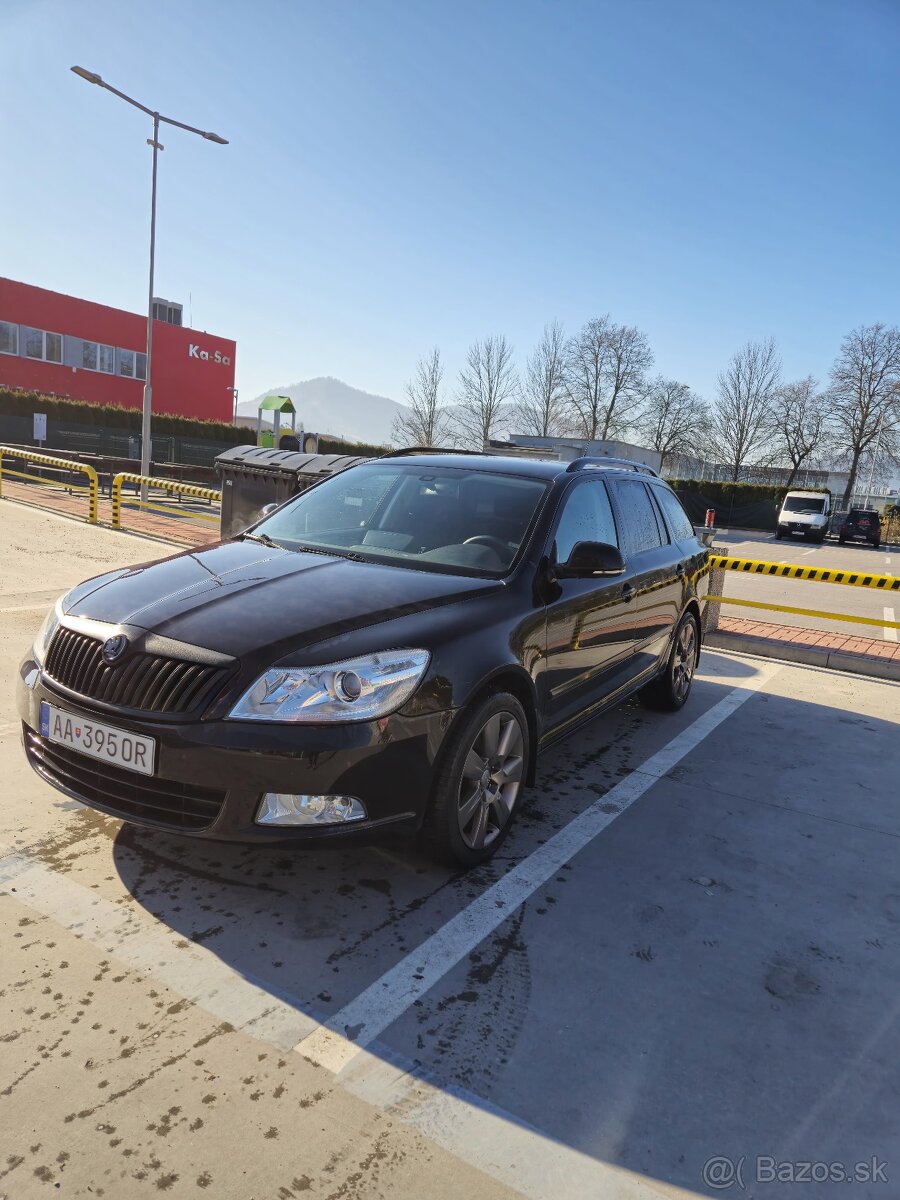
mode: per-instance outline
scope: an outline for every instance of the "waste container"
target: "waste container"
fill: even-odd
[[[362,457],[331,454],[314,454],[242,444],[217,455],[214,467],[221,480],[222,499],[220,533],[223,538],[233,536],[255,522],[265,505],[281,503],[322,479],[366,460]]]

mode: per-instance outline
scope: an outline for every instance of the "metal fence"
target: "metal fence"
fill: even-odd
[[[57,421],[51,418],[48,422],[47,438],[43,446],[34,448],[46,451],[75,452],[119,458],[140,459],[140,438],[121,428],[95,427]],[[151,459],[158,463],[181,463],[195,466],[212,467],[218,454],[236,444],[231,442],[165,435],[152,437]],[[0,442],[17,445],[33,445],[33,417],[14,414],[0,414]],[[252,440],[252,431],[247,431],[247,440]]]

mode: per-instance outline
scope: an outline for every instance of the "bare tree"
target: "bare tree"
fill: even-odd
[[[558,321],[545,326],[541,340],[527,361],[521,396],[515,409],[516,432],[545,437],[556,436],[564,433],[567,426],[565,410],[567,370],[566,341],[562,325]]]
[[[804,379],[783,384],[775,392],[772,403],[773,426],[780,455],[786,457],[792,467],[786,486],[792,485],[800,469],[822,447],[826,409],[826,398],[818,392],[816,382],[811,375]]]
[[[707,440],[709,416],[706,403],[685,384],[659,376],[648,386],[637,430],[649,446],[662,453],[661,469],[665,469],[667,464],[674,456],[699,454]]]
[[[718,377],[719,392],[713,415],[712,440],[714,451],[721,462],[730,468],[732,480],[737,481],[743,466],[771,447],[773,436],[773,401],[779,382],[781,366],[774,338],[759,343],[749,342],[733,356],[725,370]]]
[[[392,440],[399,445],[439,446],[450,437],[450,417],[441,400],[441,388],[444,372],[439,348],[434,347],[428,355],[418,360],[413,378],[406,383],[406,394],[408,401],[408,410],[395,416],[392,428]]]
[[[653,356],[645,335],[637,328],[613,324],[608,315],[590,320],[570,342],[568,354],[569,365],[568,380],[569,405],[579,433],[586,438],[603,440],[625,432],[634,419],[645,390],[645,377],[653,362]]]
[[[497,335],[478,340],[469,347],[464,368],[460,372],[455,418],[459,437],[463,445],[479,450],[483,449],[497,432],[518,392],[518,380],[512,358],[512,348],[504,335]]]
[[[840,353],[831,370],[828,424],[849,465],[849,476],[843,499],[844,506],[848,506],[856,483],[861,457],[871,449],[873,454],[880,448],[893,453],[900,431],[900,330],[877,324],[852,331],[843,341]]]

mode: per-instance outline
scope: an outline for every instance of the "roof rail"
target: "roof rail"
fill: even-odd
[[[482,451],[442,447],[415,446],[389,451],[378,457],[385,458],[407,456],[437,454],[482,455]]]
[[[571,461],[566,469],[567,473],[585,469],[601,469],[607,467],[612,467],[616,469],[629,469],[636,472],[645,473],[658,478],[658,472],[648,465],[624,458],[601,456],[587,456]]]

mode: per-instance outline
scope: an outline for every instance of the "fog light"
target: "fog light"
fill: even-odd
[[[367,815],[363,803],[354,797],[335,795],[299,795],[275,793],[265,793],[256,816],[256,823],[262,825],[293,826],[312,826],[338,824],[364,819]]]

